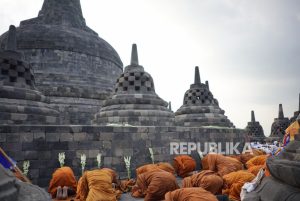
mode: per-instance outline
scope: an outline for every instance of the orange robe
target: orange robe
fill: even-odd
[[[63,187],[66,186],[73,188],[74,191],[76,191],[77,187],[77,183],[73,172],[71,168],[66,166],[56,169],[55,171],[52,175],[52,178],[49,185],[48,192],[51,194],[52,198],[56,198],[57,188],[59,186]]]
[[[76,199],[79,199],[81,201],[116,201],[119,196],[118,192],[114,189],[113,190],[112,184],[115,179],[115,172],[112,170],[106,168],[104,169],[98,169],[89,171],[85,171],[83,175],[80,179],[78,185],[77,194]]]
[[[180,155],[182,156],[178,156],[173,159],[174,163],[174,167],[176,172],[178,176],[183,177],[189,176],[188,175],[188,174],[195,170],[196,166],[196,162],[192,157],[185,155]]]
[[[260,170],[261,169],[265,169],[265,165],[256,165],[258,166],[253,166],[247,169],[247,171],[255,175],[256,176]]]
[[[259,165],[264,165],[268,156],[266,155],[258,155],[260,156],[256,156],[249,160],[246,164],[246,166],[248,169],[254,166],[259,166],[257,165],[261,166]]]
[[[151,171],[138,175],[137,178],[136,184],[132,189],[132,193],[130,194],[134,197],[145,197],[143,201],[154,201],[163,200],[165,195],[168,191],[172,191],[179,188],[179,187],[176,182],[176,179],[174,175],[168,172],[162,170],[160,171]]]
[[[215,195],[214,195],[208,191],[207,191],[202,188],[196,187],[198,188],[185,188],[174,190],[176,191],[169,192],[165,194],[165,201],[218,201],[218,200]]]
[[[223,181],[222,177],[213,171],[209,170],[204,170],[199,173],[193,175],[189,177],[185,177],[182,182],[182,186],[183,188],[194,187],[201,187],[206,190],[211,192],[212,194],[216,194],[220,193],[223,185]]]
[[[254,156],[265,155],[266,153],[262,150],[256,149],[252,149],[252,152]]]
[[[240,195],[242,186],[247,182],[251,182],[255,177],[256,176],[251,173],[248,172],[248,171],[240,170],[242,171],[232,172],[224,176],[223,177],[224,182],[223,189],[222,193],[225,194],[229,195],[229,199],[231,200],[235,200],[239,201],[240,199]]]
[[[151,171],[158,170],[158,171],[163,170],[169,172],[173,174],[175,174],[175,171],[173,167],[168,163],[158,163],[156,164],[148,164],[141,166],[140,167],[136,169],[136,175],[137,177],[140,173],[141,174]]]
[[[207,154],[202,160],[202,166],[203,170],[211,170],[216,172],[220,175],[223,176],[229,173],[244,169],[243,168],[243,164],[239,161],[236,159],[230,157],[224,156],[220,154]]]

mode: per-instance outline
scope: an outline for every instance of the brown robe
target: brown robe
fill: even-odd
[[[216,194],[221,193],[222,188],[223,184],[223,180],[222,177],[213,171],[209,170],[204,170],[199,173],[193,175],[189,177],[184,178],[182,182],[182,186],[183,188],[194,187],[201,187],[206,190],[212,193],[212,194]]]

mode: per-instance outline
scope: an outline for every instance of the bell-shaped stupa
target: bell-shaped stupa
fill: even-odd
[[[81,8],[80,0],[44,0],[43,6],[36,18],[21,21],[20,25],[17,29],[17,50],[23,53],[27,61],[31,64],[35,74],[37,89],[50,99],[51,104],[60,111],[62,119],[62,124],[90,124],[95,112],[99,110],[103,101],[110,96],[115,81],[123,71],[123,65],[117,53],[111,45],[97,35],[98,34],[88,27],[83,16]],[[7,32],[0,37],[0,46],[4,48],[7,38]]]
[[[109,99],[105,101],[103,106],[95,118],[94,123],[102,125],[113,124],[127,124],[135,126],[170,126],[174,125],[174,113],[168,109],[168,103],[160,98],[155,91],[153,79],[149,73],[145,72],[143,67],[139,64],[138,59],[137,46],[133,43],[131,57],[131,64],[125,68],[124,72],[116,81],[114,94]]]
[[[48,101],[44,95],[36,89],[34,75],[30,65],[24,59],[23,54],[17,51],[16,42],[16,28],[11,25],[9,29],[7,43],[4,51],[0,51],[0,124],[8,125],[23,124],[29,125],[36,124],[59,124],[58,112],[48,105]]]
[[[298,111],[296,111],[295,110],[294,115],[290,120],[290,122],[293,123],[296,119],[300,113],[300,93],[299,95],[299,102]]]
[[[224,116],[225,111],[220,108],[217,99],[214,98],[212,93],[210,92],[209,87],[208,80],[205,84],[201,83],[199,69],[198,67],[195,67],[195,77],[194,84],[191,84],[189,90],[187,90],[184,96],[184,100],[183,105],[179,108],[175,114],[175,119],[176,125],[181,126],[195,127],[204,126],[209,126],[230,127],[235,127],[225,115]]]
[[[260,122],[255,120],[255,116],[254,111],[251,111],[251,120],[252,121],[248,122],[246,129],[246,132],[248,136],[254,140],[260,140],[265,138],[263,129],[261,125],[260,126]]]
[[[285,133],[286,128],[289,126],[290,122],[288,118],[284,117],[283,109],[282,104],[279,104],[279,107],[278,118],[275,118],[273,123],[271,127],[271,133],[270,137],[283,138],[283,137]]]

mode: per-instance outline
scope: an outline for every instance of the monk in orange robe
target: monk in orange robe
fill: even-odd
[[[260,170],[261,169],[265,169],[265,165],[256,165],[258,166],[253,166],[247,169],[247,171],[255,175],[256,176]]]
[[[196,166],[196,161],[191,157],[187,155],[181,155],[179,156],[178,156],[173,159],[174,165],[175,170],[178,176],[183,177],[189,176],[195,170]]]
[[[154,201],[163,200],[164,198],[165,193],[178,189],[179,187],[176,182],[176,179],[174,175],[168,172],[162,170],[160,171],[153,170],[155,171],[151,171],[138,175],[137,177],[136,184],[132,189],[132,193],[130,194],[134,197],[141,197],[139,198],[145,197],[143,201]]]
[[[211,192],[212,194],[216,194],[221,193],[222,188],[223,184],[223,180],[222,177],[213,171],[209,170],[203,170],[201,172],[188,177],[185,177],[182,182],[182,186],[183,188],[196,187],[201,187],[206,190]]]
[[[203,170],[211,170],[216,172],[220,175],[223,176],[229,173],[244,169],[243,168],[243,164],[239,161],[236,159],[219,154],[212,153],[207,155],[202,159],[202,164]]]
[[[240,195],[242,186],[247,182],[251,182],[255,177],[256,176],[252,174],[247,171],[243,170],[239,170],[241,171],[233,172],[232,172],[223,176],[224,183],[223,188],[222,194],[226,194],[229,195],[230,200],[234,200],[239,201],[240,199]]]
[[[195,187],[193,188],[186,188],[178,189],[174,191],[166,193],[165,196],[165,201],[218,201],[218,200],[215,195],[214,195],[210,192],[200,187],[195,188]]]
[[[58,168],[53,174],[49,185],[48,192],[51,194],[52,198],[55,198],[57,193],[57,189],[58,187],[62,188],[65,186],[69,188],[73,191],[76,192],[77,187],[77,183],[73,172],[71,168],[66,166],[64,167]]]
[[[166,163],[161,162],[161,163],[154,164],[150,164],[144,165],[136,169],[136,176],[139,176],[137,175],[142,174],[150,171],[157,170],[162,170],[172,173],[170,174],[175,174],[175,170],[174,169],[171,165],[172,164]]]
[[[268,155],[258,155],[260,156],[256,156],[248,161],[246,164],[246,166],[248,169],[254,166],[261,166],[265,164],[267,159]]]
[[[80,200],[81,201],[117,201],[120,196],[121,192],[116,191],[112,186],[112,184],[116,182],[117,178],[116,172],[112,170],[107,168],[102,168],[104,169],[98,169],[89,171],[85,171],[83,175],[80,179],[78,183],[78,186],[76,199]]]

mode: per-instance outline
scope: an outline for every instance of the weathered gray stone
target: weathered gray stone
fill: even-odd
[[[131,58],[132,60],[130,65],[126,67],[124,73],[116,81],[114,93],[109,99],[105,101],[103,106],[100,111],[96,116],[94,120],[95,124],[105,125],[110,124],[115,124],[126,125],[126,124],[138,126],[172,126],[174,123],[174,114],[167,108],[168,104],[160,98],[159,98],[155,92],[154,83],[152,78],[138,62],[137,48],[135,44],[133,44]],[[122,132],[131,132],[137,128],[132,127],[122,127]],[[118,129],[117,127],[113,129]]]
[[[226,112],[219,107],[219,103],[213,96],[209,89],[208,85],[202,84],[200,78],[199,69],[197,66],[195,69],[195,79],[194,84],[191,84],[190,89],[185,93],[184,98],[184,102],[182,106],[175,112],[175,119],[176,125],[181,126],[193,127],[206,126],[232,127],[234,126],[228,119],[224,114]]]
[[[282,104],[279,104],[279,107],[278,118],[275,118],[273,123],[271,127],[271,133],[270,137],[277,137],[282,139],[285,133],[285,129],[289,126],[290,122],[288,118],[284,117],[283,111]]]
[[[122,63],[116,51],[96,33],[87,26],[83,17],[79,0],[45,0],[42,8],[37,18],[22,21],[17,29],[17,49],[23,53],[36,72],[36,85],[39,90],[49,97],[52,106],[61,111],[62,124],[89,124],[95,112],[99,110],[104,99],[107,98],[112,90],[114,82],[122,71]],[[7,32],[0,37],[0,46],[4,47],[8,37]],[[55,122],[53,117],[47,117],[44,122],[51,123]],[[82,104],[78,104],[81,100]]]

